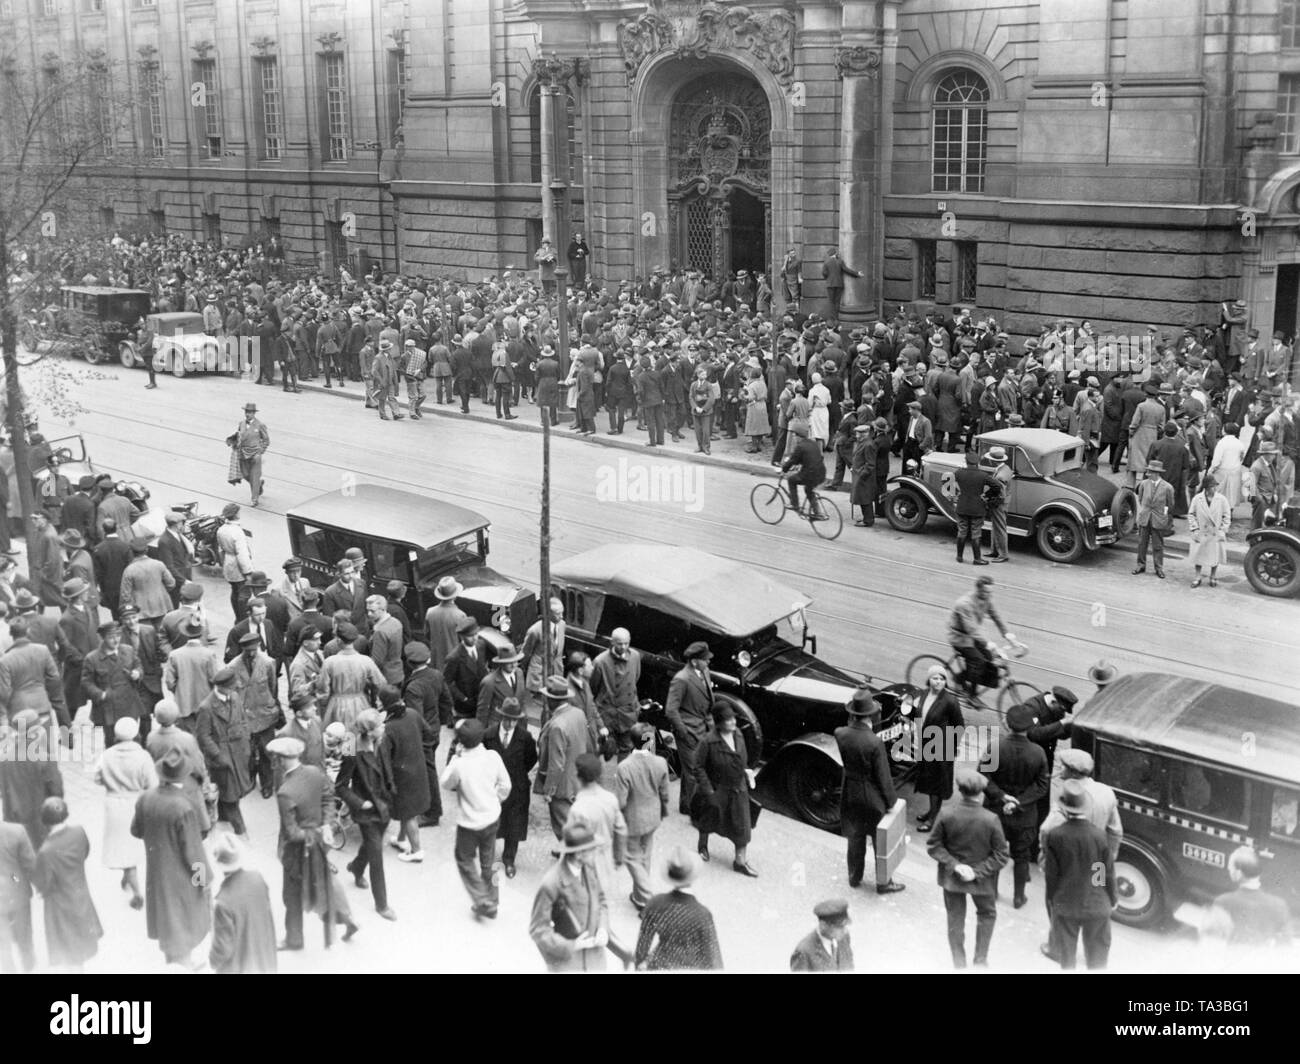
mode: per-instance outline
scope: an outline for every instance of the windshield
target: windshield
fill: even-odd
[[[417,551],[414,561],[416,583],[421,586],[433,585],[439,577],[452,570],[475,564],[480,564],[484,561],[479,532],[465,534],[432,547]]]
[[[779,644],[788,643],[798,646],[802,645],[806,619],[801,609],[786,617],[755,631],[745,641],[754,655],[769,649],[779,649]]]

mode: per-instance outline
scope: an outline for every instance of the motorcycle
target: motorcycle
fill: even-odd
[[[225,522],[220,515],[197,513],[198,502],[192,501],[179,505],[172,506],[171,511],[182,515],[185,520],[184,533],[194,545],[196,560],[200,565],[217,568],[221,562],[221,552],[217,544],[217,532]],[[247,537],[252,538],[252,532],[247,529],[241,529]]]

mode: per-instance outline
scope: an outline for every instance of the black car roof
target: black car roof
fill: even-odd
[[[434,498],[372,484],[358,484],[345,495],[342,490],[328,493],[306,501],[287,513],[286,518],[317,526],[326,525],[355,532],[362,536],[429,547],[463,534],[487,527],[490,523],[488,518],[470,509]]]
[[[1113,738],[1138,746],[1153,748],[1228,765],[1250,774],[1300,782],[1300,707],[1224,686],[1162,673],[1136,673],[1123,676],[1103,689],[1074,714],[1074,725],[1095,733],[1102,739]]]

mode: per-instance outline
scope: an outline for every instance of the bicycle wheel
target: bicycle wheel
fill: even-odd
[[[834,501],[828,497],[819,494],[817,498],[817,505],[815,510],[811,511],[808,519],[815,533],[821,538],[828,540],[834,540],[840,535],[843,525],[842,516],[838,507]]]
[[[997,709],[1000,715],[1005,716],[1007,709],[1042,694],[1041,689],[1034,685],[1025,681],[1009,679],[999,690],[997,702]]]
[[[914,658],[908,663],[905,673],[905,681],[909,686],[920,687],[924,686],[929,671],[934,665],[942,666],[952,675],[952,670],[950,662],[936,655],[924,654]]]
[[[770,525],[778,524],[783,518],[787,508],[785,494],[779,483],[765,483],[757,484],[752,490],[750,500],[752,510],[761,522]]]

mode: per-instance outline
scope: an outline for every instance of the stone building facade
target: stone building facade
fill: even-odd
[[[137,124],[145,165],[97,167],[78,203],[98,220],[239,239],[278,230],[292,259],[321,263],[363,251],[391,270],[464,279],[527,265],[550,220],[543,201],[556,170],[569,183],[569,222],[586,230],[595,275],[618,280],[674,263],[712,270],[771,268],[792,247],[802,255],[809,307],[821,298],[820,262],[831,245],[864,274],[845,293],[850,317],[903,303],[971,303],[1019,335],[1054,317],[1090,318],[1100,330],[1217,322],[1221,300],[1244,297],[1259,329],[1296,333],[1300,280],[1300,0],[814,0],[742,3],[657,0],[0,0],[1,36],[35,69],[49,53],[101,46],[141,80],[154,63],[163,91]],[[540,133],[552,106],[569,113],[562,148]],[[216,87],[217,114],[185,98],[196,82]]]

